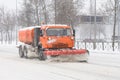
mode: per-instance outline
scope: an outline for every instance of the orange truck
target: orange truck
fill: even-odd
[[[64,25],[59,25],[55,24],[57,25],[45,25],[39,26],[27,27],[19,30],[18,34],[19,42],[19,47],[18,45],[19,51],[19,55],[21,58],[26,57],[27,59],[29,52],[35,52],[32,54],[36,54],[40,60],[46,60],[48,56],[54,57],[62,55],[81,55],[85,57],[83,58],[82,56],[82,61],[87,61],[87,58],[89,58],[85,55],[88,55],[88,50],[82,49],[75,49],[74,47],[75,39],[73,38],[75,38],[74,34],[75,36],[75,32],[70,26]]]

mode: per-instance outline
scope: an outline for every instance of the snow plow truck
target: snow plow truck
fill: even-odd
[[[46,25],[38,26],[28,27],[21,29],[18,31],[18,35],[19,45],[18,44],[19,51],[19,55],[21,58],[26,57],[24,58],[28,58],[31,54],[38,57],[41,60],[46,60],[50,58],[53,58],[61,56],[71,56],[72,59],[73,57],[77,58],[77,60],[83,61],[87,61],[88,57],[88,50],[84,49],[76,49],[74,48],[75,38],[75,32],[70,26],[64,25],[60,25],[54,24],[56,25]]]

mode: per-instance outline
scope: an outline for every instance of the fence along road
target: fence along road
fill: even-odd
[[[99,42],[95,43],[96,48],[94,50],[94,43],[90,42],[84,42],[76,41],[75,46],[77,49],[83,48],[84,49],[92,50],[103,51],[111,51],[112,53],[113,49],[112,44],[112,42],[103,42],[105,43],[101,42],[97,43]],[[120,50],[120,43],[116,42],[118,43],[115,43],[114,49],[116,49],[113,51],[117,52],[119,52]]]

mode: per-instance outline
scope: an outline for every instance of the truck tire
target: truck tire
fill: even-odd
[[[22,47],[20,45],[19,50],[19,54],[20,58],[23,58],[24,56],[24,54],[22,50]]]
[[[38,54],[39,58],[38,56],[39,60],[46,60],[47,58],[45,54],[44,55],[44,50],[40,48],[38,50]]]
[[[27,60],[28,57],[27,54],[28,52],[26,47],[24,45],[24,50],[23,54],[24,52],[24,56]]]

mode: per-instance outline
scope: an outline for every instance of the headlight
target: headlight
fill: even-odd
[[[74,37],[71,37],[71,39],[74,39]]]
[[[50,36],[48,39],[49,40],[51,40]]]
[[[52,39],[50,38],[49,40],[49,37],[47,43],[52,43],[56,42],[56,39]]]

